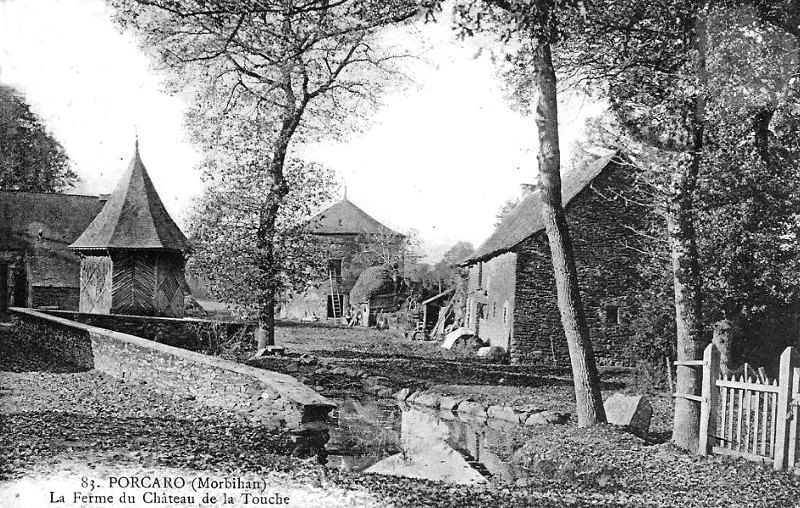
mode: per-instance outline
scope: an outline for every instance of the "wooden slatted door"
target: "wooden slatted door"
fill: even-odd
[[[112,305],[112,261],[110,257],[104,256],[84,256],[81,261],[80,282],[80,291],[79,308],[80,312],[106,314],[110,312]]]
[[[159,256],[156,266],[155,310],[157,315],[161,316],[176,317],[184,317],[184,294],[181,283],[183,276],[183,260],[175,256]]]
[[[132,253],[115,254],[113,260],[113,284],[111,313],[118,314],[151,315],[155,314],[154,297],[156,282],[156,269],[154,256],[146,254]]]

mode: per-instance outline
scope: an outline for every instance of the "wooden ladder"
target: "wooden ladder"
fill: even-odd
[[[340,294],[338,290],[338,280],[335,285],[334,282],[333,271],[329,271],[329,277],[331,292],[331,302],[333,315],[332,318],[338,318],[342,317],[342,299]]]

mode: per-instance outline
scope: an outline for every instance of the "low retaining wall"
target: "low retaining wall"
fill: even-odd
[[[44,313],[88,325],[128,334],[165,344],[195,351],[207,350],[213,348],[216,342],[224,341],[237,334],[252,335],[257,325],[253,323],[243,322],[232,322],[187,318],[171,318],[113,314],[99,314],[54,310],[40,310]]]
[[[253,367],[155,342],[132,335],[85,324],[26,308],[9,308],[11,312],[27,322],[43,328],[44,333],[53,334],[65,342],[64,351],[69,351],[66,360],[78,366],[92,368],[118,378],[146,384],[148,388],[167,393],[193,397],[201,403],[241,411],[266,424],[283,424],[290,428],[299,428],[301,423],[324,420],[335,405],[308,387],[287,375]]]

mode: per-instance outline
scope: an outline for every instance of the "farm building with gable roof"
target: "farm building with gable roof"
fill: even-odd
[[[103,207],[106,197],[67,194],[0,191],[0,272],[8,289],[9,304],[13,306],[77,310],[79,298],[80,258],[67,248],[92,221]]]
[[[369,267],[385,265],[390,260],[400,260],[404,236],[379,222],[349,200],[345,197],[310,219],[304,227],[327,258],[327,269],[310,283],[304,292],[287,294],[281,308],[281,317],[290,319],[339,318],[347,315],[351,305],[357,305],[363,302],[350,302],[350,293],[362,272]]]
[[[465,310],[466,326],[484,340],[509,352],[513,361],[568,364],[568,352],[557,303],[554,276],[541,210],[541,194],[534,186],[502,221],[493,233],[463,264],[467,268]],[[631,297],[642,284],[635,269],[641,255],[636,248],[637,236],[631,229],[642,223],[646,214],[642,206],[623,197],[634,185],[634,167],[622,153],[614,152],[566,173],[562,178],[562,197],[573,243],[582,299],[597,359],[601,363],[621,362],[628,333],[625,321]]]

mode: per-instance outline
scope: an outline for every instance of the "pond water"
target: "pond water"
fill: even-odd
[[[525,441],[518,439],[521,426],[499,420],[469,420],[449,411],[432,411],[392,400],[380,399],[344,399],[335,401],[338,405],[327,428],[329,437],[321,458],[329,467],[340,468],[354,471],[420,478],[464,484],[476,484],[498,479],[509,481],[525,476],[514,457]]]

